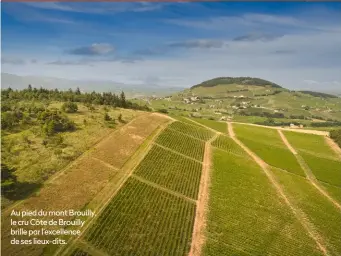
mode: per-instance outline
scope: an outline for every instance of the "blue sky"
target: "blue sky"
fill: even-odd
[[[202,2],[154,3],[148,2],[90,3],[45,2],[47,3],[1,3],[2,35],[2,71],[20,75],[48,76],[73,79],[94,80],[109,80],[130,84],[153,84],[168,86],[189,86],[217,76],[254,76],[271,80],[289,88],[310,88],[337,89],[341,88],[341,3],[291,2],[270,3],[266,2]]]

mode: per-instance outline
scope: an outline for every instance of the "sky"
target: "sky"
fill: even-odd
[[[121,83],[140,85],[152,84],[161,86],[188,87],[214,77],[229,76],[250,76],[266,79],[292,89],[341,90],[341,3],[307,2],[144,2],[122,2],[118,3],[102,2],[75,3],[69,2],[36,2],[16,3],[1,3],[1,65],[2,72],[20,75],[28,75],[87,80],[109,80]]]

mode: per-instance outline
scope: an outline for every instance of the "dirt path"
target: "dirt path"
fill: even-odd
[[[295,155],[297,155],[297,152],[296,151],[291,145],[285,136],[282,132],[281,130],[277,130],[282,140],[289,150]]]
[[[204,244],[205,240],[205,233],[207,212],[209,195],[210,174],[211,164],[211,157],[212,151],[211,142],[217,138],[219,134],[215,131],[215,135],[209,140],[205,143],[205,150],[203,164],[202,172],[198,196],[194,226],[192,235],[192,239],[191,248],[188,256],[197,256],[201,255],[202,248]]]
[[[249,123],[235,122],[230,122],[233,123],[247,125],[261,127],[272,129],[282,130],[286,131],[290,131],[302,133],[314,134],[316,135],[329,136],[329,132],[325,131],[312,130],[304,129],[299,128],[299,129],[286,128],[280,127],[276,127],[261,125]]]
[[[94,211],[97,216],[91,219],[86,222],[81,231],[81,235],[75,238],[71,238],[66,246],[62,246],[52,255],[56,256],[63,255],[68,255],[72,246],[82,239],[85,234],[87,229],[91,226],[94,221],[96,221],[100,214],[110,202],[112,199],[118,192],[133,173],[135,169],[144,158],[152,147],[153,143],[160,133],[168,126],[170,122],[163,124],[152,134],[145,141],[135,153],[124,165],[120,170],[122,176],[119,181],[115,181],[115,184],[109,184],[99,193],[96,196],[90,204],[95,201],[98,206]]]
[[[254,153],[247,147],[238,139],[237,139],[233,130],[232,123],[228,121],[228,127],[229,133],[232,139],[247,152],[262,169],[277,192],[287,205],[294,215],[302,225],[310,237],[313,239],[320,250],[324,255],[328,255],[324,242],[322,238],[315,230],[316,230],[312,223],[308,219],[304,212],[303,212],[297,207],[292,203],[286,195],[282,188],[273,175],[268,164],[266,163]]]
[[[323,187],[320,186],[318,180],[317,180],[307,164],[305,163],[304,159],[300,156],[299,156],[295,150],[289,142],[283,133],[279,130],[278,131],[283,141],[290,150],[295,156],[302,169],[303,169],[305,173],[307,178],[314,187],[324,196],[337,208],[340,210],[341,210],[341,205],[328,194]]]
[[[339,157],[341,160],[341,148],[329,137],[325,137],[325,139],[327,143],[335,152]]]

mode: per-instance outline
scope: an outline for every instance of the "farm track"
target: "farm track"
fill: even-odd
[[[170,152],[174,153],[190,160],[197,162],[201,164],[202,162],[196,159],[191,157],[179,152],[169,148],[161,145],[155,142],[153,142],[153,144]]]
[[[297,154],[296,150],[294,149],[285,136],[281,130],[277,130],[283,142],[292,153],[293,154],[296,156]]]
[[[333,149],[340,159],[341,159],[341,148],[329,137],[325,137],[325,139],[328,145]]]
[[[197,201],[193,199],[186,196],[182,194],[169,189],[155,183],[147,180],[137,175],[133,174],[130,176],[137,180],[148,185],[158,189],[166,192],[173,195],[178,197],[195,204],[196,202]]]
[[[212,148],[211,143],[221,134],[214,130],[215,135],[205,143],[204,161],[203,162],[202,173],[199,190],[197,203],[195,220],[193,229],[191,247],[189,254],[189,256],[200,256],[205,240],[205,233],[207,213],[209,194],[210,179],[211,161]]]
[[[231,122],[228,122],[228,130],[231,137],[237,144],[245,150],[262,169],[277,192],[287,205],[294,215],[302,225],[308,234],[315,242],[321,252],[325,255],[329,255],[326,248],[324,240],[317,232],[313,224],[310,222],[305,213],[296,206],[289,199],[282,188],[280,184],[279,184],[269,168],[269,165],[266,163],[253,152],[238,139],[235,135],[232,124]]]
[[[67,171],[74,166],[84,158],[88,155],[87,154],[91,152],[95,147],[99,145],[104,141],[110,136],[114,134],[119,132],[121,130],[126,129],[124,128],[128,126],[138,117],[143,116],[143,114],[141,114],[128,122],[118,129],[114,130],[115,131],[110,132],[102,137],[96,142],[94,143],[92,147],[91,147],[80,155],[77,158],[62,169],[53,175],[47,180],[46,180],[44,184],[46,184],[53,183],[56,179],[62,175]],[[10,212],[16,207],[22,204],[26,199],[19,201],[10,206],[2,212],[2,215],[6,215]]]
[[[115,167],[110,164],[109,164],[106,162],[100,159],[95,157],[90,157],[93,159],[112,169],[115,171],[119,171],[119,169]]]
[[[65,247],[60,247],[54,254],[55,256],[64,255],[69,255],[66,253],[69,253],[71,248],[80,241],[88,229],[92,224],[100,215],[100,214],[110,202],[117,193],[132,174],[135,169],[148,153],[152,147],[155,140],[158,136],[173,120],[171,122],[167,122],[159,126],[145,141],[139,148],[131,158],[129,158],[122,168],[118,171],[121,175],[120,180],[114,184],[110,183],[100,192],[96,196],[92,202],[95,201],[95,204],[99,206],[94,210],[96,213],[96,217],[93,218],[86,223],[81,231],[83,233],[78,237],[68,241],[68,245]]]
[[[303,169],[306,175],[306,177],[315,188],[325,197],[337,208],[340,210],[341,210],[341,205],[328,194],[323,187],[320,186],[318,181],[314,175],[309,167],[301,156],[299,155],[288,141],[282,131],[278,130],[279,133],[283,141],[290,150],[295,156],[302,169]]]
[[[329,132],[325,131],[312,130],[302,129],[295,129],[279,127],[274,127],[270,126],[260,125],[250,123],[234,122],[233,121],[230,123],[233,123],[247,125],[261,127],[272,129],[288,131],[290,131],[302,133],[312,134],[325,136],[329,136]]]

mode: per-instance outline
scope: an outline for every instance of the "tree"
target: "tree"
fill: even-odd
[[[119,122],[122,122],[120,123],[124,122],[122,118],[122,114],[120,113],[118,117]]]
[[[61,109],[65,112],[68,113],[74,113],[78,111],[78,107],[76,103],[72,102],[66,102],[62,105]]]
[[[79,88],[78,86],[75,92],[76,95],[80,95],[81,93]]]
[[[127,104],[126,102],[126,98],[124,92],[122,91],[120,95],[121,106],[124,108],[126,108]]]
[[[112,120],[110,116],[109,116],[107,112],[105,112],[104,115],[104,120],[107,121],[111,121]]]
[[[32,91],[32,87],[30,83],[28,86],[28,91],[31,92]]]
[[[13,191],[16,181],[16,177],[14,174],[14,170],[8,167],[6,164],[2,163],[1,164],[1,192],[6,195],[8,193]]]

